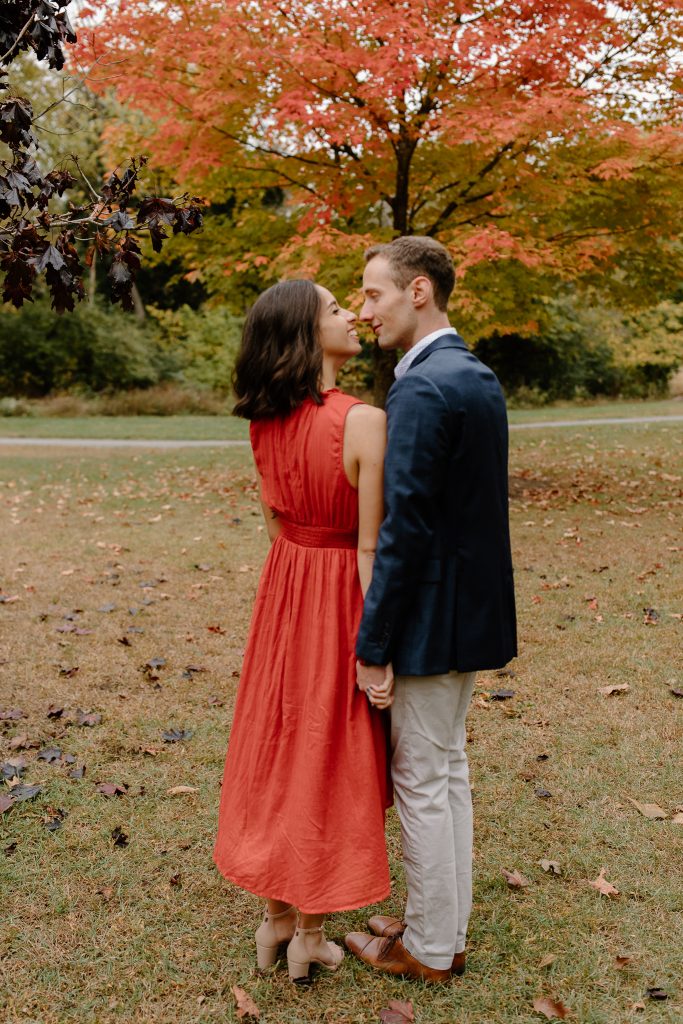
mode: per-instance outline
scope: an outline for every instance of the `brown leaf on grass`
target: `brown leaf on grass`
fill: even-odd
[[[595,880],[588,881],[589,885],[597,890],[600,894],[608,897],[613,896],[617,896],[620,891],[605,878],[606,867],[602,867],[598,876]]]
[[[643,620],[644,624],[652,625],[656,625],[659,620],[659,613],[653,608],[648,607],[643,609],[644,614],[644,618]]]
[[[0,720],[4,721],[7,720],[15,720],[20,719],[26,716],[24,712],[19,709],[14,708],[12,709],[4,710],[0,710]]]
[[[43,818],[43,823],[46,830],[53,832],[60,829],[67,813],[62,809],[48,806],[46,815]]]
[[[258,1007],[246,991],[238,986],[232,986],[232,991],[235,998],[238,1018],[251,1017],[257,1020],[260,1016],[260,1012]]]
[[[652,803],[641,803],[631,798],[627,797],[626,799],[645,817],[651,820],[662,820],[668,817],[667,813],[660,807],[656,804]]]
[[[198,788],[196,787],[184,785],[178,785],[171,788],[167,790],[167,795],[175,796],[178,795],[192,794],[198,792]]]
[[[118,784],[105,782],[95,784],[98,792],[107,797],[120,796],[125,795],[128,788],[128,784]]]
[[[29,746],[28,733],[23,733],[15,736],[11,739],[9,745],[10,749],[15,750],[25,749]]]
[[[64,707],[53,704],[51,704],[48,708],[46,715],[48,718],[52,718],[56,719],[61,718],[64,712]]]
[[[554,963],[557,958],[557,954],[546,954],[541,960],[538,965],[538,968],[541,969],[549,966]]]
[[[3,814],[11,809],[15,802],[12,796],[0,794],[0,814]]]
[[[539,997],[533,1001],[533,1009],[538,1013],[542,1014],[548,1019],[565,1019],[569,1011],[561,1002],[550,997]]]
[[[207,630],[212,633],[219,635],[226,635],[226,630],[222,627],[218,625],[212,626],[207,626]]]
[[[615,957],[615,966],[618,970],[622,970],[628,966],[633,959],[633,954],[620,954]]]
[[[559,862],[552,860],[544,859],[538,861],[539,864],[544,872],[559,876],[562,872],[561,866]]]
[[[662,989],[658,987],[651,987],[646,990],[645,995],[650,999],[658,1001],[663,1001],[669,998],[668,994]]]
[[[683,697],[683,689],[674,686],[670,686],[670,691],[674,697]]]
[[[682,812],[678,812],[674,814],[671,820],[673,824],[683,824],[683,810]]]
[[[599,693],[605,696],[628,692],[630,691],[630,686],[627,682],[622,684],[609,685],[607,686],[598,688]]]
[[[415,1021],[412,1003],[398,1000],[392,999],[385,1008],[380,1009],[380,1024],[407,1024]]]
[[[76,712],[76,725],[84,727],[93,727],[97,725],[101,722],[102,718],[101,713],[85,712],[79,708]]]
[[[512,872],[502,869],[501,873],[505,879],[508,885],[512,889],[519,889],[527,886],[531,883],[519,872],[516,869]]]
[[[110,901],[114,895],[114,891],[113,887],[106,886],[96,890],[96,894],[101,895],[103,900],[106,902]]]
[[[640,1001],[639,1002],[635,1002],[631,1004],[631,1010],[635,1012],[641,1011],[645,1011],[645,1006],[644,1002]]]
[[[121,848],[127,847],[129,843],[129,837],[119,825],[112,830],[111,837],[115,846]]]

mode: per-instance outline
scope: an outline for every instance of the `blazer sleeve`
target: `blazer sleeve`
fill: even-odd
[[[384,665],[391,661],[401,628],[402,612],[414,589],[419,572],[433,540],[434,500],[444,487],[452,443],[450,412],[445,399],[432,380],[414,372],[407,374],[392,387],[386,407],[388,436],[385,460],[385,517],[380,530],[370,586],[366,595],[356,648],[357,656],[370,664]]]

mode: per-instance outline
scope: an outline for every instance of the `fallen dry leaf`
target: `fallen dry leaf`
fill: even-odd
[[[14,799],[10,796],[4,794],[0,794],[0,815],[11,809],[14,804]]]
[[[541,997],[534,1000],[533,1005],[533,1009],[537,1012],[543,1015],[548,1019],[565,1019],[569,1010],[559,1001],[549,997]]]
[[[622,684],[609,685],[607,686],[598,688],[599,693],[605,696],[609,696],[618,693],[624,693],[630,691],[630,686],[627,682]]]
[[[610,897],[611,896],[615,896],[619,894],[619,890],[605,879],[606,867],[602,867],[596,880],[588,881],[589,885],[599,891],[600,894]]]
[[[515,869],[514,871],[510,872],[503,868],[501,872],[507,883],[510,888],[515,889],[522,888],[527,886],[531,883]]]
[[[559,862],[553,860],[541,859],[538,862],[544,872],[553,874],[554,875],[561,875],[561,866]]]
[[[0,720],[4,721],[9,720],[17,720],[27,716],[25,714],[21,709],[12,708],[14,709],[0,710]]]
[[[644,1002],[640,1001],[638,1002],[634,1002],[631,1006],[631,1010],[636,1012],[645,1010],[645,1006]]]
[[[672,823],[679,824],[683,824],[683,812],[678,812],[672,816],[672,820],[671,818]]]
[[[620,954],[615,957],[615,967],[620,970],[622,970],[630,964],[633,958],[633,954]]]
[[[651,820],[662,820],[668,817],[667,813],[660,807],[656,804],[652,803],[647,803],[643,804],[627,796],[627,799],[642,815]]]
[[[412,1003],[393,999],[389,1001],[387,1008],[380,1009],[380,1020],[381,1024],[407,1024],[407,1022],[414,1022],[415,1020]]]
[[[546,954],[541,960],[538,965],[538,968],[541,969],[549,966],[554,963],[557,958],[557,954]]]
[[[96,790],[106,797],[121,796],[125,795],[128,788],[127,783],[119,784],[107,782],[96,783]]]
[[[646,996],[652,1000],[661,1001],[667,1000],[669,998],[667,993],[662,989],[658,987],[651,987],[646,990]]]
[[[247,992],[238,986],[232,986],[232,991],[236,1000],[237,1012],[237,1016],[241,1019],[247,1016],[257,1019],[261,1016],[259,1009]]]
[[[179,795],[190,794],[198,792],[198,788],[190,786],[182,785],[174,786],[167,790],[167,795],[173,795],[171,796]]]

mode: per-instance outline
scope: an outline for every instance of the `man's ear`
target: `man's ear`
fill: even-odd
[[[411,296],[413,304],[416,309],[422,309],[431,302],[433,301],[433,287],[432,283],[428,277],[421,275],[415,278],[411,283]]]

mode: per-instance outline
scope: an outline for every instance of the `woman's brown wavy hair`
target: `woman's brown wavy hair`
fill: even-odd
[[[321,303],[320,296],[313,282],[306,280],[288,280],[274,285],[261,294],[248,314],[243,330],[240,349],[233,374],[233,387],[238,399],[232,414],[251,420],[287,415],[310,397],[317,405],[324,402],[321,394],[322,352],[318,337],[318,325]]]

